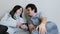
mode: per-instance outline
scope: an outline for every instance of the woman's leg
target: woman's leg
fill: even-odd
[[[0,34],[6,33],[8,29],[8,27],[4,25],[1,25],[0,23]]]

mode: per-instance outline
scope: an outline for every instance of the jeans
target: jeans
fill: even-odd
[[[45,26],[46,26],[46,28],[47,32],[44,34],[58,34],[58,29],[56,24],[50,21],[48,21]],[[35,29],[30,33],[33,34],[39,34],[39,31]]]

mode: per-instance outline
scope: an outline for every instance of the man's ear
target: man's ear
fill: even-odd
[[[35,14],[35,9],[33,9],[33,10]]]

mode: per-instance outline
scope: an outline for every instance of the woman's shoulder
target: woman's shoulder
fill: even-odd
[[[24,20],[21,16],[20,19],[20,20]]]
[[[9,13],[5,13],[1,20],[1,21],[5,21],[9,19],[10,15],[9,17]]]
[[[10,14],[9,13],[5,13],[4,17],[5,16],[8,16],[9,18]]]
[[[25,23],[25,22],[24,18],[20,17],[20,22]]]

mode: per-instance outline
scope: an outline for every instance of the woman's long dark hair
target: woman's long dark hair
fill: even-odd
[[[21,6],[17,5],[10,11],[11,18],[12,17],[14,19],[16,18],[13,17],[17,10],[21,8],[22,8],[22,11],[23,13],[23,8]],[[21,14],[20,17],[22,17],[22,13]]]

